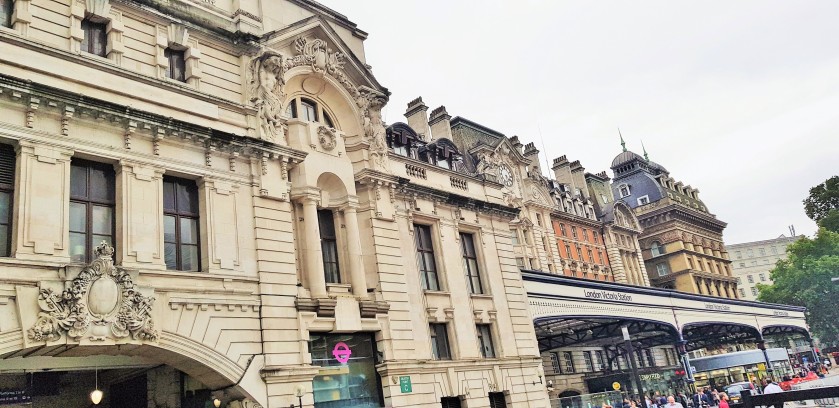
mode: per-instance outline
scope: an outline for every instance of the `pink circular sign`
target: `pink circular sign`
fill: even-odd
[[[332,352],[333,355],[337,361],[343,364],[348,362],[352,353],[348,345],[343,342],[338,342],[333,349]]]

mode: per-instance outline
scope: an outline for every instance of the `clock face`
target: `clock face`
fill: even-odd
[[[508,187],[513,186],[513,177],[512,172],[509,167],[505,165],[501,165],[499,168],[499,176],[498,178],[499,182]]]

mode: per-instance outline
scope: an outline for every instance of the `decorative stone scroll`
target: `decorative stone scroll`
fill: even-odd
[[[122,268],[114,266],[112,258],[114,251],[113,247],[104,242],[95,249],[97,257],[92,263],[84,268],[62,293],[55,293],[52,289],[42,288],[38,297],[38,302],[41,309],[36,322],[27,332],[29,339],[36,341],[58,341],[64,333],[70,338],[77,341],[89,333],[92,341],[102,341],[109,336],[118,339],[130,336],[135,340],[157,341],[159,333],[155,329],[150,313],[155,299],[141,294],[135,286],[130,275]]]

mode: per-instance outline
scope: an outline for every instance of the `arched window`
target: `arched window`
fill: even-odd
[[[653,241],[651,245],[651,250],[652,256],[659,256],[664,254],[665,252],[665,248],[660,242],[656,241]]]
[[[619,187],[619,193],[621,198],[627,197],[631,194],[630,187],[626,184],[621,184]]]
[[[301,98],[300,101],[300,119],[305,121],[312,122],[318,122],[317,109],[317,104],[309,99]]]

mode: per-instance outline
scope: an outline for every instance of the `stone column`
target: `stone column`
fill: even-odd
[[[362,263],[362,256],[360,236],[356,211],[354,207],[348,206],[343,210],[346,230],[349,269],[353,295],[359,298],[366,297],[367,293],[367,288],[364,269]]]
[[[327,296],[326,286],[323,261],[318,224],[316,197],[307,196],[303,198],[303,210],[306,247],[305,256],[305,264],[307,277],[310,291],[313,298],[322,298]]]

